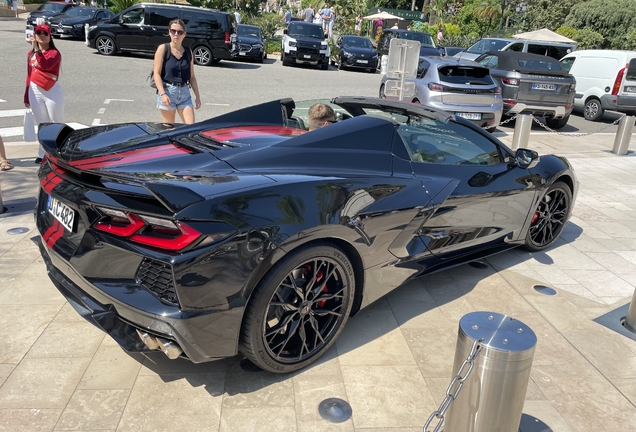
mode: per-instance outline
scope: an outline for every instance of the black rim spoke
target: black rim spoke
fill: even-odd
[[[281,281],[272,296],[267,309],[263,331],[263,339],[268,350],[273,357],[282,362],[295,363],[303,361],[317,353],[329,342],[344,318],[342,311],[349,287],[344,277],[345,273],[340,264],[328,258],[318,257],[306,261],[289,272]]]
[[[547,245],[557,238],[565,224],[568,211],[568,202],[567,197],[562,190],[556,189],[544,196],[536,211],[536,219],[530,228],[530,237],[535,244],[539,246]]]

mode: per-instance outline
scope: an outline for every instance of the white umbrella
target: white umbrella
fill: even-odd
[[[383,11],[378,13],[363,17],[363,19],[372,20],[379,20],[392,19],[403,20],[404,18],[399,17]]]
[[[520,33],[513,36],[514,39],[536,40],[539,41],[564,42],[569,43],[577,43],[573,40],[561,35],[546,28],[538,30],[524,33]]]

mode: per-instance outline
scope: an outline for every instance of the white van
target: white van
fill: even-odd
[[[633,115],[636,111],[636,51],[600,50],[583,50],[570,53],[560,60],[563,68],[576,78],[576,84],[575,107],[583,108],[585,119],[595,121],[600,120],[606,110],[616,111]]]

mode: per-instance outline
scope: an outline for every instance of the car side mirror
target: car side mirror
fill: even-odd
[[[539,160],[539,155],[536,151],[523,148],[519,148],[515,153],[514,163],[521,169],[527,169],[532,168],[538,164]]]

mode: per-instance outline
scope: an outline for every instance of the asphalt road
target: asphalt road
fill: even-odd
[[[65,120],[86,125],[138,121],[159,121],[161,117],[156,106],[156,96],[146,79],[152,67],[152,56],[124,54],[109,57],[101,55],[78,40],[56,39],[55,42],[63,57],[60,81],[65,93]],[[201,91],[202,107],[196,114],[197,120],[202,120],[249,105],[284,97],[291,97],[297,100],[324,98],[346,95],[377,96],[381,75],[354,71],[339,71],[333,67],[326,71],[308,67],[283,67],[279,59],[270,57],[264,64],[224,61],[210,67],[197,66],[195,70]],[[0,21],[0,69],[2,76],[0,83],[0,131],[22,125],[22,117],[13,110],[24,109],[23,101],[27,54],[29,47],[24,38],[25,21],[21,20]],[[560,132],[584,133],[599,130],[619,117],[614,113],[607,113],[602,122],[587,122],[580,113],[572,116],[567,126]],[[500,131],[512,132],[514,123],[500,127]],[[5,137],[6,142],[21,140],[21,136]],[[535,124],[531,133],[546,132]],[[618,126],[612,126],[603,132],[615,132]]]

